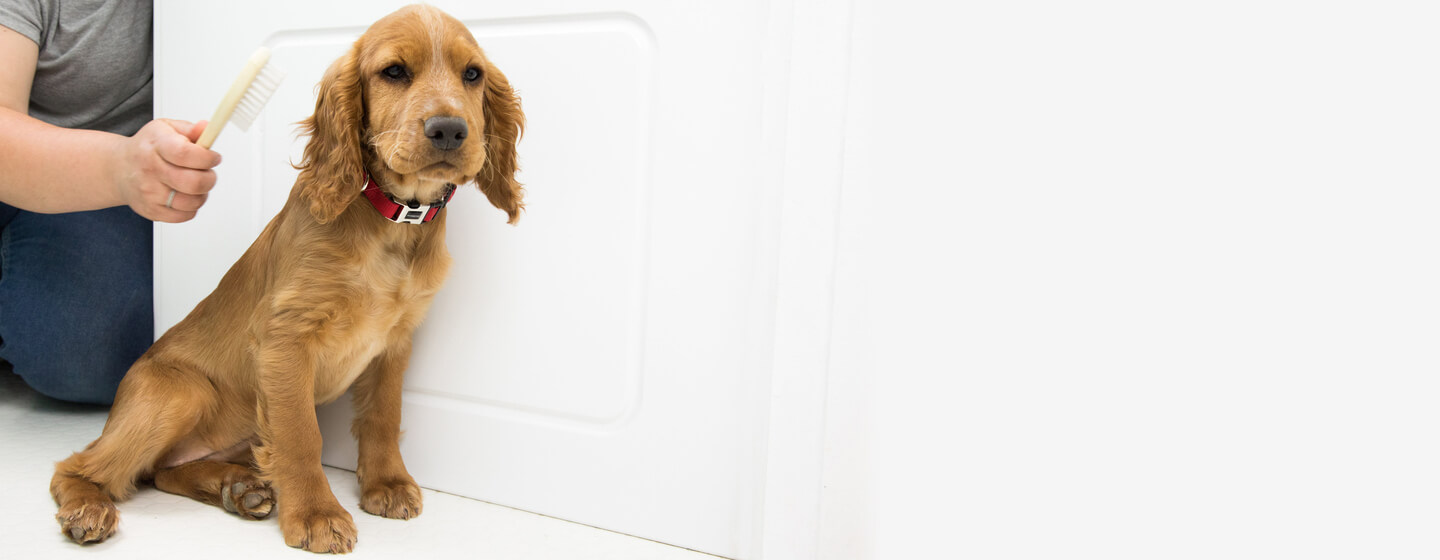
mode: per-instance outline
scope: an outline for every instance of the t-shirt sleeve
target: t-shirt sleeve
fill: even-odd
[[[0,26],[4,26],[29,38],[38,45],[44,45],[44,24],[45,8],[42,4],[42,0],[0,0]]]

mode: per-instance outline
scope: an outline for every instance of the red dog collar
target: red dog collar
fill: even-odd
[[[443,197],[439,202],[411,207],[400,203],[390,198],[366,172],[366,182],[362,193],[379,212],[381,216],[395,223],[421,224],[433,220],[451,199],[456,189],[455,185],[449,185]]]

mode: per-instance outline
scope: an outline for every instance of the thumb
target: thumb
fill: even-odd
[[[168,119],[157,119],[164,122],[177,132],[185,136],[189,141],[193,143],[197,141],[208,124],[207,120],[194,123],[188,121],[166,118]]]
[[[200,137],[208,126],[208,121],[201,120],[195,123],[185,135],[192,143],[197,142]]]

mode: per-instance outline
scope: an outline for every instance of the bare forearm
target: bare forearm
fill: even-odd
[[[126,204],[117,190],[116,159],[126,137],[106,132],[68,129],[53,126],[7,108],[0,107],[0,200],[18,208],[41,213],[55,213],[98,209]]]
[[[57,128],[10,109],[0,107],[0,201],[32,212],[53,213],[89,210],[126,205],[142,216],[155,221],[182,222],[193,218],[217,180],[213,168],[221,162],[219,154],[194,144],[207,124],[165,119],[152,120],[130,137],[103,132]]]
[[[90,210],[126,205],[146,219],[169,222],[189,221],[203,204],[216,179],[213,169],[220,161],[219,153],[194,145],[205,124],[166,119],[152,120],[130,137],[104,132],[55,127],[26,115],[38,58],[38,43],[25,36],[0,25],[0,202],[32,212],[55,213]]]

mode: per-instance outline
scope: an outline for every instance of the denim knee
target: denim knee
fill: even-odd
[[[153,341],[152,270],[150,222],[123,208],[64,215],[40,215],[22,212],[6,225],[0,239],[0,354],[32,388],[50,397],[75,402],[109,404],[123,375]]]
[[[150,344],[153,330],[152,312],[149,297],[141,301],[122,301],[108,309],[98,310],[85,321],[66,321],[62,319],[51,325],[37,325],[33,321],[28,329],[7,331],[4,339],[5,359],[11,362],[14,371],[38,392],[57,399],[74,402],[100,404],[112,404],[119,383],[132,364],[144,353]]]
[[[12,364],[15,372],[32,388],[43,395],[60,400],[79,403],[108,405],[113,403],[118,385],[134,359],[113,353],[90,352],[82,354],[58,355],[58,358],[37,360],[29,363]]]

